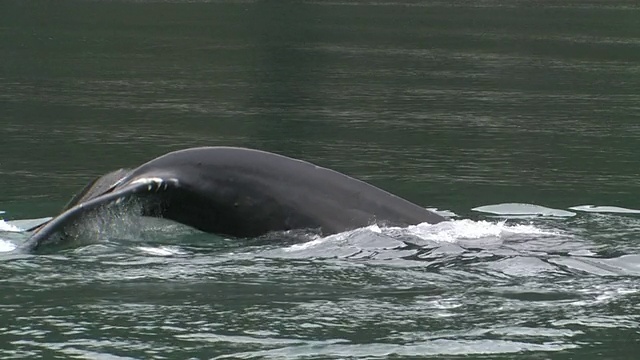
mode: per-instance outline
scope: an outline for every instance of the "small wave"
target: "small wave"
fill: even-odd
[[[604,258],[584,256],[561,257],[549,259],[550,263],[566,267],[575,270],[587,273],[604,276],[614,276],[618,275],[625,276],[640,276],[640,254],[628,254],[611,258]]]
[[[383,233],[381,229],[378,225],[374,225],[327,236],[326,237],[314,236],[313,240],[299,244],[295,244],[283,250],[288,251],[297,251],[304,250],[326,243],[335,243],[350,242],[348,241],[362,237],[372,238],[379,234]]]
[[[502,203],[504,204],[484,205],[470,210],[502,216],[534,217],[544,216],[547,217],[571,217],[577,215],[574,213],[569,211],[550,208],[533,204],[515,203]]]
[[[405,357],[418,358],[436,356],[455,356],[511,354],[521,354],[525,352],[552,352],[578,348],[577,345],[558,340],[551,342],[539,343],[512,340],[490,339],[441,339],[435,338],[401,345],[385,343],[355,344],[336,342],[332,344],[328,344],[321,347],[315,344],[305,344],[250,351],[218,356],[216,359],[243,358],[255,358],[278,359],[282,358],[301,359],[314,357],[320,349],[325,358],[372,358]]]
[[[578,211],[598,213],[609,213],[630,214],[640,214],[640,210],[636,209],[632,209],[613,206],[608,206],[586,205],[581,205],[579,206],[574,206],[569,208],[569,209]]]
[[[184,255],[185,252],[175,247],[166,246],[154,247],[139,246],[137,249],[147,254],[155,256],[165,256]]]

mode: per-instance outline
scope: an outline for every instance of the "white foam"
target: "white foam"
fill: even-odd
[[[426,208],[426,209],[444,217],[458,217],[459,215],[449,210],[441,210],[437,208]]]
[[[0,219],[0,232],[19,232],[24,231],[16,226],[6,222],[2,219]],[[9,241],[0,238],[0,252],[9,252],[15,250],[17,246]],[[0,212],[1,214],[5,212]]]
[[[556,233],[541,229],[531,225],[525,225],[517,224],[511,225],[506,223],[506,221],[497,222],[483,221],[475,221],[466,219],[454,220],[433,224],[423,223],[405,228],[395,228],[393,229],[404,231],[408,234],[416,236],[422,239],[438,242],[454,242],[458,240],[474,239],[478,239],[490,237],[498,237],[515,234],[528,234],[543,235],[547,234],[551,235]]]
[[[568,208],[570,209],[578,211],[600,213],[613,213],[634,214],[640,214],[640,210],[636,209],[631,209],[613,206],[607,206],[585,205],[581,205]]]
[[[23,230],[11,224],[6,222],[2,219],[0,219],[0,231],[9,232],[19,232]]]
[[[16,249],[16,245],[8,241],[7,241],[0,239],[0,252],[8,252],[12,251]]]
[[[5,224],[11,226],[18,230],[4,230],[5,231],[24,231],[31,228],[41,225],[48,221],[52,219],[52,217],[42,217],[44,218],[28,219],[22,219],[6,221]],[[3,230],[0,224],[0,231]]]
[[[532,216],[564,217],[571,217],[576,215],[575,213],[564,210],[550,208],[532,204],[516,203],[504,203],[500,204],[481,206],[470,210],[498,215]]]
[[[165,246],[157,247],[145,247],[139,246],[141,247],[137,247],[137,249],[154,256],[167,256],[180,255],[185,254],[184,252],[176,248],[172,247]]]
[[[413,236],[425,240],[440,243],[454,243],[459,240],[494,238],[499,238],[516,234],[527,235],[556,235],[560,233],[539,228],[533,225],[507,224],[507,220],[498,222],[482,221],[475,221],[467,219],[446,221],[435,224],[423,223],[406,227],[381,227],[374,225],[324,237],[319,237],[305,243],[293,245],[283,250],[288,252],[304,250],[328,242],[339,243],[358,236],[372,237],[379,236],[388,237],[388,239],[396,239],[408,236]]]

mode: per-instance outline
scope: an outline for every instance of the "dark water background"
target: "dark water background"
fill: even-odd
[[[460,214],[449,225],[386,229],[369,228],[325,238],[232,241],[179,228],[119,218],[90,245],[39,256],[0,252],[0,358],[164,359],[253,358],[443,358],[632,359],[640,350],[640,215],[634,214],[578,212],[572,217],[540,217],[504,220],[470,210],[477,206],[513,202],[562,209],[587,204],[638,209],[640,142],[640,8],[635,1],[479,1],[338,2],[248,1],[2,1],[0,5],[0,210],[5,221],[54,215],[90,178],[120,167],[134,166],[171,150],[202,145],[244,146],[283,153],[345,172],[421,204]],[[0,230],[3,245],[23,242],[26,235]]]

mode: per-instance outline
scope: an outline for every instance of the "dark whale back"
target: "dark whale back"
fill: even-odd
[[[346,175],[308,162],[258,150],[228,147],[200,147],[172,152],[152,160],[133,170],[117,170],[94,181],[75,197],[64,212],[36,231],[28,242],[27,249],[37,249],[52,233],[57,232],[80,220],[82,216],[99,210],[104,206],[124,199],[135,198],[143,204],[143,215],[168,218],[207,232],[238,237],[254,237],[273,231],[310,228],[318,229],[326,235],[377,223],[407,225],[425,222],[436,223],[446,219],[439,215],[374,186]]]
[[[434,223],[444,220],[441,216],[367,183],[338,172],[303,161],[272,153],[250,149],[227,147],[205,147],[176,151],[155,159],[132,171],[123,183],[144,177],[177,178],[183,188],[197,189],[194,195],[202,200],[192,199],[185,203],[184,207],[197,203],[215,204],[217,218],[224,219],[220,225],[212,218],[201,219],[202,223],[190,224],[203,230],[237,236],[256,236],[272,230],[285,230],[297,228],[320,228],[323,233],[334,233],[368,225],[376,222],[403,225],[425,222]],[[166,215],[187,224],[191,220],[184,218],[184,214],[193,215],[180,207],[181,212]]]

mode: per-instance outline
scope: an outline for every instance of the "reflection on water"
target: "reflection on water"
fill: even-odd
[[[526,1],[311,1],[291,3],[254,1],[1,2],[0,9],[0,209],[5,220],[52,216],[89,179],[117,168],[134,166],[173,149],[203,145],[249,146],[301,158],[356,176],[420,204],[454,211],[457,220],[434,228],[423,225],[402,229],[369,228],[325,238],[252,239],[238,242],[185,231],[150,229],[41,257],[3,251],[0,263],[2,358],[70,357],[172,358],[368,358],[472,355],[506,359],[529,354],[558,358],[627,358],[637,350],[638,215],[578,207],[573,217],[493,217],[470,209],[502,203],[536,204],[552,210],[589,204],[637,210],[638,176],[640,34],[637,2],[624,0],[533,3]],[[0,221],[0,249],[8,250],[25,238]]]

